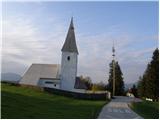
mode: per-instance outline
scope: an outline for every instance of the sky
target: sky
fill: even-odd
[[[61,49],[65,40],[71,18],[73,15],[77,46],[79,51],[78,60],[78,75],[89,76],[93,82],[102,82],[107,83],[109,75],[109,64],[112,60],[112,46],[114,40],[116,53],[116,60],[118,61],[122,71],[125,83],[133,83],[138,80],[139,76],[143,75],[147,65],[151,60],[153,51],[158,47],[158,2],[52,2],[54,1],[46,2],[3,2],[2,5],[2,73],[10,72],[20,74],[22,77],[32,63],[57,64],[61,64]]]

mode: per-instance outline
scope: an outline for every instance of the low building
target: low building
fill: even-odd
[[[22,78],[20,82],[20,84],[26,85],[37,86],[42,87],[59,88],[60,86],[60,65],[56,64],[32,64],[28,70],[26,72]]]

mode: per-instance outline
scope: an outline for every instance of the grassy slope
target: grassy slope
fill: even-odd
[[[134,103],[132,104],[131,108],[140,115],[144,118],[149,119],[158,119],[159,117],[159,104],[160,103],[156,102],[142,101],[144,102]]]
[[[2,93],[1,94],[2,105],[1,112],[2,118],[82,118],[96,118],[103,105],[107,102],[105,101],[98,101],[80,100],[74,99],[56,95],[53,95],[34,89],[22,87],[8,85],[6,84],[2,84],[1,89]]]

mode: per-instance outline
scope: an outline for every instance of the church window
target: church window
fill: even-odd
[[[53,82],[49,81],[44,82],[47,84],[53,84]]]
[[[68,62],[70,60],[70,56],[68,56],[67,58]]]

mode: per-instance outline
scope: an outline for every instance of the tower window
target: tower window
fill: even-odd
[[[67,58],[68,62],[70,60],[70,56],[68,56]]]

